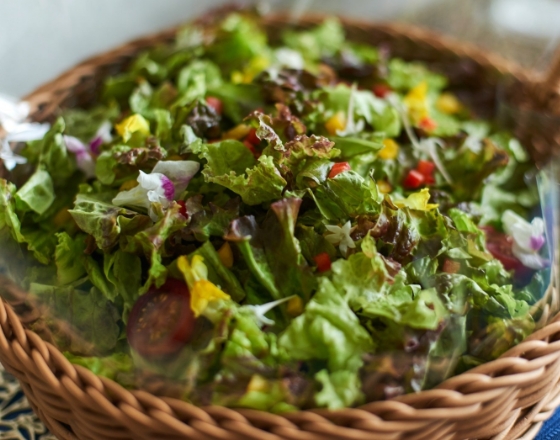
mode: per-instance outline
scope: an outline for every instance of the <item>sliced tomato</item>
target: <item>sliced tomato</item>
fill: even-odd
[[[255,146],[260,144],[260,140],[256,134],[256,129],[252,128],[246,137],[245,140],[254,145],[256,145]]]
[[[127,336],[130,346],[142,356],[148,358],[162,357],[176,353],[190,341],[193,334],[196,320],[190,306],[190,295],[188,287],[181,281],[169,279],[160,289],[153,288],[147,293],[140,297],[132,308],[127,325]]]
[[[438,127],[436,121],[431,118],[427,117],[425,117],[419,122],[419,127],[424,130],[429,132],[434,130]]]
[[[343,172],[352,170],[351,169],[351,165],[347,162],[340,162],[342,163],[337,163],[332,167],[330,172],[328,176],[331,179],[335,177]]]
[[[181,214],[186,218],[188,218],[186,203],[184,200],[179,200],[181,201],[177,201],[177,203],[180,207],[179,212]]]
[[[435,165],[433,162],[426,160],[420,160],[418,163],[416,170],[426,177],[428,176],[432,176],[435,170]]]
[[[221,115],[223,111],[223,102],[218,98],[210,96],[206,97],[206,103],[207,103],[209,107],[213,108],[217,113]]]
[[[421,173],[416,170],[410,170],[405,179],[403,183],[403,186],[407,189],[416,189],[423,185],[425,182],[425,177]]]
[[[331,261],[330,256],[326,253],[323,253],[319,254],[314,257],[315,263],[316,263],[318,272],[323,272],[327,271],[331,269]]]
[[[388,85],[382,84],[377,84],[373,86],[373,92],[377,97],[381,98],[385,98],[392,90]]]

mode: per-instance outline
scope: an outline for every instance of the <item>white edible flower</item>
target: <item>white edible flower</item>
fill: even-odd
[[[265,304],[259,305],[250,305],[242,306],[241,309],[251,311],[254,315],[257,322],[260,327],[262,327],[266,325],[271,326],[276,323],[271,319],[266,317],[265,314],[267,313],[277,306],[290,300],[296,296],[292,294],[292,296],[271,302]]]
[[[110,142],[112,139],[111,132],[112,126],[108,120],[101,125],[92,139],[87,145],[77,138],[72,136],[64,135],[64,139],[67,150],[75,155],[78,168],[89,178],[94,177],[95,175],[95,162],[91,154],[98,156],[102,144]]]
[[[82,141],[75,137],[65,135],[63,137],[67,150],[75,155],[78,168],[89,178],[93,177],[95,174],[95,163],[90,153],[89,149]]]
[[[427,154],[431,157],[438,170],[449,184],[452,184],[452,180],[449,174],[443,164],[438,154],[437,149],[446,147],[443,140],[439,138],[426,138],[419,142],[417,148],[418,150]]]
[[[355,248],[356,246],[353,240],[350,235],[352,231],[351,221],[349,221],[341,227],[334,225],[326,225],[326,229],[331,233],[325,237],[330,243],[334,245],[338,245],[341,252],[345,255],[349,248]]]
[[[9,143],[27,142],[42,139],[50,128],[50,124],[44,123],[45,124],[25,122],[30,110],[29,104],[25,102],[21,102],[14,98],[8,97],[4,95],[0,95],[0,124],[6,133],[3,139],[1,139],[0,154],[0,158],[3,162],[6,169],[11,170],[17,165],[27,163],[25,158],[14,153]]]
[[[347,120],[344,130],[337,130],[337,135],[342,137],[347,136],[353,135],[360,132],[364,129],[365,122],[361,119],[358,121],[355,120],[354,109],[355,105],[356,93],[356,87],[355,83],[352,87],[349,102],[347,113],[346,122]]]
[[[275,54],[276,63],[282,67],[286,67],[291,69],[300,70],[304,69],[305,65],[304,59],[300,52],[292,49],[286,48],[280,48],[275,51],[274,56]]]
[[[521,262],[525,266],[531,269],[538,270],[545,268],[549,265],[548,260],[542,258],[538,253],[545,244],[544,227],[545,227],[543,219],[537,217],[533,219],[531,223],[528,222],[523,218],[511,210],[506,210],[502,216],[502,221],[505,232],[512,237],[513,241],[512,252]]]
[[[152,203],[160,203],[163,209],[167,209],[175,199],[178,196],[186,189],[190,181],[198,171],[200,167],[199,163],[192,161],[159,161],[150,174],[145,173],[141,171],[137,180],[139,185],[130,190],[120,192],[113,200],[113,205],[120,206],[140,207],[148,210],[151,218],[156,221],[157,217],[152,209]]]

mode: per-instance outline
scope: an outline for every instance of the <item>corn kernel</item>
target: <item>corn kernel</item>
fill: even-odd
[[[438,99],[436,104],[437,109],[446,114],[456,114],[461,110],[462,106],[459,100],[453,94],[449,93],[443,93]]]
[[[126,191],[130,190],[134,188],[139,184],[137,180],[128,180],[122,184],[119,190],[120,191]]]
[[[385,139],[383,142],[384,147],[379,151],[378,156],[380,159],[387,160],[395,159],[398,155],[399,151],[399,144],[392,139]]]
[[[227,132],[223,135],[223,139],[228,139],[239,140],[244,138],[248,135],[251,130],[251,127],[245,124],[240,124],[235,127]]]
[[[331,136],[336,136],[337,132],[345,129],[346,125],[346,119],[344,113],[339,112],[327,120],[325,127],[327,131]]]
[[[232,250],[230,244],[227,242],[219,249],[218,254],[220,259],[223,265],[228,268],[232,268],[234,260]]]
[[[381,180],[376,181],[378,189],[382,194],[388,194],[392,191],[392,187],[387,181]]]
[[[53,222],[56,227],[62,227],[69,223],[67,222],[73,221],[73,219],[67,208],[63,208],[54,216],[53,221]]]
[[[253,375],[247,387],[247,392],[267,392],[269,389],[269,385],[266,379],[259,375],[255,374],[256,375]]]
[[[295,317],[301,315],[303,312],[303,303],[302,299],[298,296],[295,296],[289,300],[287,304],[287,309],[286,307],[287,312],[290,316]]]

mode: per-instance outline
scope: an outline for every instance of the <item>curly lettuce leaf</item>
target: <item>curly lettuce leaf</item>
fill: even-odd
[[[115,246],[123,230],[130,232],[148,227],[151,223],[150,217],[144,215],[140,215],[133,211],[128,210],[124,208],[115,206],[109,202],[112,197],[112,193],[105,197],[91,195],[79,194],[77,198],[73,209],[68,211],[81,230],[94,237],[98,247],[107,252]]]

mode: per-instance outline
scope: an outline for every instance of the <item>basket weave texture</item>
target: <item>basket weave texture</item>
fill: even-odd
[[[112,381],[95,375],[85,368],[71,364],[57,348],[25,327],[38,319],[38,311],[28,304],[25,293],[7,279],[0,278],[0,360],[6,369],[18,378],[33,408],[53,433],[63,440],[171,439],[278,440],[370,439],[395,440],[532,439],[560,401],[560,315],[553,317],[559,308],[557,291],[551,287],[536,309],[538,331],[497,359],[446,381],[435,389],[353,408],[335,411],[313,410],[277,415],[253,410],[218,407],[197,407],[180,400],[152,395],[145,391],[129,391]],[[444,69],[461,64],[465,71],[462,83],[472,89],[472,95],[494,98],[498,79],[507,73],[524,83],[533,82],[534,75],[496,56],[467,45],[409,26],[373,24],[345,21],[351,39],[387,45],[393,55],[408,59],[419,59]],[[94,101],[104,78],[120,71],[142,50],[173,39],[175,30],[137,40],[122,47],[88,60],[37,90],[26,98],[32,109],[32,119],[39,121],[52,120],[60,108],[86,106]],[[266,20],[272,37],[288,22],[284,16],[276,16]],[[307,17],[297,26],[307,26],[319,21],[321,17]],[[533,157],[539,157],[547,152],[533,151]]]

